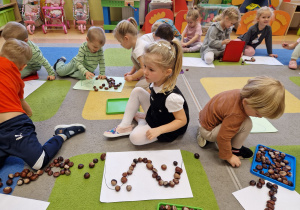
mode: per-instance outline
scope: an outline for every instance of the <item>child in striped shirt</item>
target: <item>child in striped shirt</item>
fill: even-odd
[[[67,64],[65,64],[67,58],[63,57],[59,58],[53,67],[56,71],[59,76],[69,76],[81,80],[89,79],[93,79],[95,75],[94,72],[98,65],[99,64],[100,73],[98,79],[106,79],[105,72],[105,64],[104,60],[103,47],[105,43],[106,39],[105,34],[102,28],[93,26],[89,28],[86,39],[87,41],[80,46],[78,54]]]
[[[48,80],[55,80],[55,73],[52,68],[48,61],[43,55],[41,51],[38,46],[28,39],[28,33],[24,25],[21,24],[17,22],[8,22],[2,32],[2,37],[6,40],[10,38],[14,38],[23,41],[27,42],[27,43],[30,47],[32,51],[32,56],[31,60],[27,63],[27,65],[21,72],[21,77],[22,79],[26,77],[31,75],[36,74],[37,71],[41,69],[41,66],[44,66],[48,74],[47,79]]]

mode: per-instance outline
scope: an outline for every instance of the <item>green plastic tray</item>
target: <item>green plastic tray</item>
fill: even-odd
[[[125,111],[126,106],[129,99],[130,98],[116,98],[114,99],[107,99],[106,109],[106,113],[107,115],[116,114],[123,114]]]
[[[159,209],[161,205],[165,205],[176,206],[177,210],[182,210],[183,207],[186,207],[190,209],[199,210],[203,210],[203,208],[195,207],[188,206],[184,205],[174,204],[160,202],[159,204],[158,202],[157,210],[159,210]]]

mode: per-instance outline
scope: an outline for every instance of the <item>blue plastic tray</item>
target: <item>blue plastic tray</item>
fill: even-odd
[[[261,174],[252,170],[256,168],[256,165],[262,165],[262,163],[260,162],[255,161],[256,157],[256,154],[259,149],[259,146],[261,146],[281,152],[281,151],[275,149],[259,144],[258,144],[255,151],[253,158],[252,165],[250,171],[253,174],[259,177],[277,184],[290,190],[295,190],[296,180],[296,159],[294,156],[284,153],[286,154],[285,159],[289,161],[289,164],[287,164],[291,167],[291,171],[292,175],[291,177],[287,176],[286,176],[288,181],[291,181],[293,184],[293,186],[289,186],[280,182],[276,180]],[[272,164],[274,164],[270,155],[266,152],[265,156],[268,157]],[[262,170],[266,173],[269,170],[263,168]]]

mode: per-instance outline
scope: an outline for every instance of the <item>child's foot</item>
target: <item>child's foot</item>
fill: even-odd
[[[61,61],[65,63],[66,62],[66,58],[64,57],[60,57],[62,58],[57,59],[56,63],[53,65],[53,69],[56,70],[56,67],[57,63]]]
[[[201,135],[199,131],[197,135],[197,140],[198,144],[201,148],[205,147],[207,144],[207,140],[205,140]]]
[[[110,138],[123,136],[130,135],[130,133],[131,133],[133,129],[131,125],[130,126],[122,127],[120,127],[118,126],[110,130],[104,132],[103,135],[106,137],[110,137]]]
[[[137,112],[134,117],[134,120],[138,122],[139,119],[145,119],[146,118],[146,114],[143,112]]]
[[[232,153],[237,156],[241,159],[244,159],[251,158],[253,155],[252,149],[251,151],[249,148],[243,146],[239,149],[237,149],[232,147]]]
[[[290,60],[288,67],[293,70],[296,70],[297,68],[297,64],[296,60]]]
[[[78,134],[85,132],[86,128],[83,124],[72,124],[68,125],[58,125],[54,128],[55,132],[55,135],[59,135],[63,137],[64,139],[65,140],[70,138]]]

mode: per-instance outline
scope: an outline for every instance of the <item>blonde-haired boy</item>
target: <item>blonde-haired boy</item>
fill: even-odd
[[[21,24],[17,22],[8,22],[5,26],[2,32],[1,36],[6,40],[10,38],[14,38],[25,42],[29,45],[32,50],[32,56],[31,60],[27,63],[27,65],[21,72],[21,77],[22,79],[26,77],[36,73],[37,71],[41,69],[41,66],[44,66],[48,74],[47,79],[48,80],[55,80],[55,73],[52,68],[48,61],[43,55],[41,51],[38,46],[28,39],[28,33],[24,25]]]
[[[93,26],[88,30],[87,34],[86,41],[80,46],[78,54],[67,64],[65,64],[67,58],[63,57],[59,58],[53,67],[56,71],[59,76],[69,76],[81,80],[87,79],[91,79],[95,76],[94,72],[98,65],[99,64],[100,73],[98,77],[100,79],[106,79],[105,72],[105,64],[104,60],[103,47],[106,41],[104,30],[102,28]]]
[[[208,142],[217,142],[219,149],[219,157],[229,163],[234,167],[238,167],[242,164],[239,158],[249,158],[253,156],[253,152],[248,148],[243,146],[244,143],[252,128],[252,122],[249,116],[258,117],[264,117],[272,119],[279,118],[284,113],[285,105],[285,89],[281,82],[275,79],[265,76],[259,76],[248,80],[247,84],[241,89],[230,90],[218,94],[211,99],[199,113],[199,119],[200,125],[197,138],[199,146],[204,147]]]
[[[8,39],[3,45],[0,54],[0,99],[0,168],[2,167],[7,157],[11,155],[16,156],[22,159],[32,168],[37,170],[47,165],[50,161],[60,149],[64,141],[76,135],[85,131],[85,126],[80,124],[66,125],[59,125],[55,127],[55,135],[51,138],[42,146],[39,142],[37,138],[34,125],[29,116],[33,115],[30,107],[24,99],[24,84],[20,72],[26,67],[26,63],[31,59],[32,55],[31,47],[25,42],[15,39]]]

